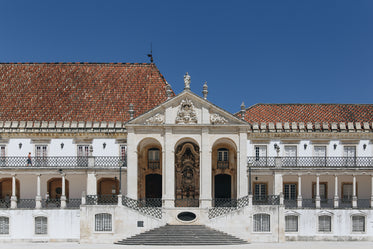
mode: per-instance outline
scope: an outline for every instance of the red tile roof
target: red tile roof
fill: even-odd
[[[148,111],[166,100],[166,86],[167,82],[154,64],[124,63],[2,63],[0,67],[0,120],[7,121],[114,121],[125,122],[129,120],[129,104],[133,103],[136,116]]]
[[[337,122],[373,122],[373,104],[257,104],[246,109],[245,120],[251,123],[255,122],[260,123],[262,122],[267,123],[272,122],[274,123],[279,122],[283,123],[288,122],[303,122],[305,123],[310,122],[314,123],[317,122],[321,123],[326,122],[326,123]],[[240,116],[239,113],[236,115]]]

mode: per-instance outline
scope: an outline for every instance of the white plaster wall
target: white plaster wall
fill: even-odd
[[[48,150],[49,148],[49,156],[76,156],[77,154],[77,149],[76,144],[73,143],[73,139],[51,139],[51,141]],[[64,145],[64,146],[61,150],[61,143],[65,144]]]
[[[47,241],[53,242],[54,241],[78,241],[80,236],[80,210],[0,210],[0,216],[4,216],[9,217],[9,235],[4,235],[0,236],[0,242],[18,242]],[[36,216],[44,216],[48,218],[48,231],[46,235],[35,235],[35,225],[34,221]]]
[[[284,215],[298,215],[298,232],[285,233],[287,240],[368,240],[373,241],[373,210],[359,210],[347,209],[309,210],[295,209],[297,210],[286,210]],[[352,232],[352,215],[361,215],[366,216],[366,231],[362,233]],[[318,232],[318,216],[327,214],[332,216],[332,225],[331,232]]]
[[[93,149],[93,156],[119,156],[119,144],[116,144],[116,140],[114,139],[93,139],[92,143]],[[106,143],[106,147],[104,148],[103,149],[103,144]]]
[[[138,212],[123,206],[117,206],[114,205],[110,206],[82,206],[80,211],[81,217],[80,232],[81,230],[80,243],[112,243],[129,237],[166,224],[165,221],[159,220],[147,215],[143,215]],[[95,215],[99,213],[108,213],[112,215],[112,232],[95,232]],[[144,221],[144,227],[137,227],[137,221]]]

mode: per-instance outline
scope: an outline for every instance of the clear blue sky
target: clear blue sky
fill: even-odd
[[[183,90],[183,75],[188,71],[192,78],[191,90],[200,95],[204,81],[208,81],[210,101],[231,112],[238,111],[243,100],[247,107],[256,103],[373,103],[373,1],[315,0],[304,1],[300,0],[214,1],[72,1],[28,1],[5,1],[0,2],[0,62],[149,62],[147,55],[152,41],[155,63],[177,94]]]

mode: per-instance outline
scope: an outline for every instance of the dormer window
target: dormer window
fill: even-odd
[[[220,169],[225,169],[229,168],[229,160],[228,154],[229,156],[229,150],[224,148],[220,149],[218,149],[218,153],[217,168]]]
[[[159,169],[160,167],[160,150],[157,148],[152,148],[148,150],[148,168],[151,169]]]

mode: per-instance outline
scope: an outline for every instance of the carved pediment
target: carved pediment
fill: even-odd
[[[178,124],[196,124],[197,122],[197,117],[195,109],[194,111],[194,106],[191,100],[187,99],[185,99],[181,101],[175,122]]]
[[[210,116],[210,120],[211,124],[224,124],[228,123],[228,120],[227,119],[223,117],[218,114],[211,114]]]
[[[159,113],[158,113],[153,116],[147,119],[146,118],[145,124],[164,124],[165,118],[163,114]]]

